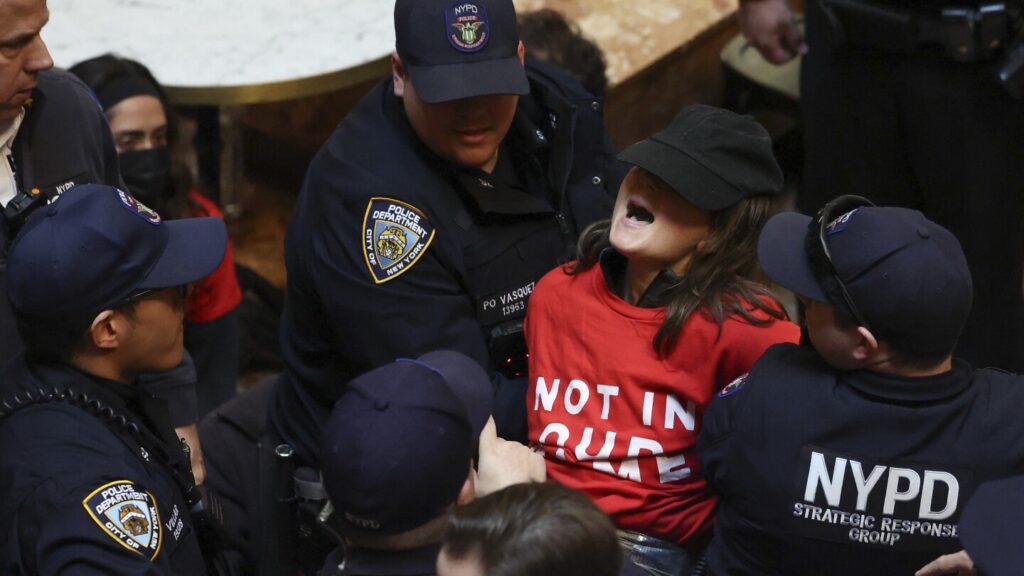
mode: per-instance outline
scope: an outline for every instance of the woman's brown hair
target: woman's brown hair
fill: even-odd
[[[735,315],[754,325],[766,325],[789,318],[767,288],[753,279],[759,272],[757,261],[757,242],[761,229],[775,211],[771,196],[752,196],[714,214],[709,234],[695,249],[679,283],[665,293],[668,300],[666,316],[654,339],[653,346],[659,355],[665,355],[674,347],[683,325],[694,312],[700,311],[721,326],[726,318]],[[596,264],[603,250],[610,247],[609,235],[611,220],[595,222],[584,230],[578,242],[576,260],[566,265],[566,273],[574,274],[587,270]],[[657,177],[639,168],[634,168],[640,177],[655,179],[659,186],[666,186]],[[769,318],[755,316],[757,310],[764,312]]]

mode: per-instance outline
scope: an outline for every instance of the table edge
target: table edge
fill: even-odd
[[[390,54],[348,69],[297,79],[257,84],[226,86],[208,86],[202,87],[163,85],[171,103],[178,105],[210,105],[215,106],[252,104],[277,102],[317,95],[342,89],[376,78],[382,78],[390,72]]]

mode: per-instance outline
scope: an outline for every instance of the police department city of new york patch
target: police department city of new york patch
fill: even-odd
[[[490,36],[489,20],[484,6],[475,2],[459,1],[445,10],[445,18],[447,34],[449,41],[454,48],[462,52],[471,53],[481,50],[486,44]]]
[[[364,218],[363,227],[363,250],[366,263],[376,284],[381,284],[396,278],[411,268],[423,255],[433,240],[435,231],[433,226],[422,211],[411,205],[394,199],[383,197],[374,197],[369,201]]]
[[[88,514],[102,531],[126,548],[153,560],[159,553],[162,540],[162,529],[155,499],[152,495],[130,480],[118,480],[101,486],[87,496],[82,503]]]

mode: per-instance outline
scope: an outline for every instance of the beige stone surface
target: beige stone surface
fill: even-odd
[[[581,31],[604,51],[607,60],[610,85],[615,86],[675,51],[683,49],[706,32],[732,17],[737,8],[737,0],[514,0],[519,12],[550,8],[560,12],[578,25]]]

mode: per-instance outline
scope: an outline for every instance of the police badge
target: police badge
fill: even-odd
[[[88,495],[82,503],[89,516],[100,528],[106,534],[126,548],[147,557],[152,561],[160,551],[162,535],[159,513],[153,495],[128,480],[119,480],[101,486]]]
[[[434,228],[422,211],[411,205],[389,198],[375,197],[370,199],[364,218],[363,228],[364,232],[363,243],[364,258],[375,283],[381,284],[397,277],[412,267],[426,251],[434,237]]]
[[[489,22],[485,6],[473,2],[457,2],[445,11],[446,28],[449,41],[453,47],[462,52],[471,53],[481,50],[486,44],[490,35]]]

